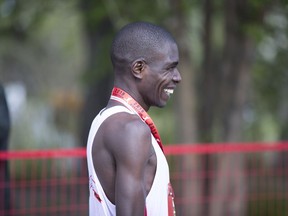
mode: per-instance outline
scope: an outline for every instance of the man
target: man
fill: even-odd
[[[143,215],[154,216],[174,215],[173,193],[169,181],[169,170],[166,159],[163,153],[159,134],[152,120],[146,112],[151,106],[164,107],[177,84],[182,80],[177,67],[179,58],[177,45],[170,33],[158,26],[144,22],[136,22],[123,27],[118,33],[114,39],[111,50],[111,57],[114,73],[114,86],[108,105],[97,115],[92,124],[88,139],[87,156],[90,184],[89,215],[106,216],[114,215],[121,216],[139,216]]]
[[[8,141],[10,129],[10,118],[7,101],[6,98],[4,88],[0,82],[0,151],[7,151],[8,149]],[[11,206],[10,205],[10,196],[9,179],[9,175],[8,162],[9,161],[0,159],[0,201],[1,199],[0,206],[0,212],[3,211],[8,213]]]

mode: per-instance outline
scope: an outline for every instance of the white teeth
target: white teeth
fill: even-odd
[[[173,94],[174,90],[172,89],[164,89],[164,92],[168,95]]]

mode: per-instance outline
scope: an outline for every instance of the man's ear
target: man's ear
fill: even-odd
[[[132,67],[131,69],[134,76],[140,79],[142,79],[143,75],[143,72],[146,66],[146,62],[142,59],[138,59],[136,60],[132,63]]]

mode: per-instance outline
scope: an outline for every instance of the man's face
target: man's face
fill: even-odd
[[[176,86],[181,80],[181,77],[177,67],[179,59],[178,46],[174,43],[166,42],[161,50],[157,51],[154,56],[156,57],[151,62],[147,64],[146,72],[144,79],[144,91],[142,95],[145,95],[144,100],[147,105],[150,106],[164,107],[167,103],[168,100],[173,93]]]

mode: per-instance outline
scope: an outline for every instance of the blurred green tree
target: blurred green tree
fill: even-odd
[[[263,38],[267,32],[263,31],[266,27],[264,20],[275,8],[287,7],[287,4],[268,0],[266,1],[226,0],[219,2],[211,0],[207,0],[203,2],[203,60],[199,82],[197,100],[198,98],[198,133],[200,142],[225,142],[230,143],[244,141],[250,137],[244,134],[248,120],[251,121],[250,116],[247,117],[248,107],[252,100],[251,96],[253,83],[253,67],[256,61],[256,56],[258,44]],[[247,207],[245,199],[247,189],[244,174],[244,159],[240,156],[232,156],[223,157],[219,160],[217,176],[215,186],[212,187],[208,178],[204,180],[203,189],[204,195],[214,197],[220,193],[224,200],[219,199],[203,209],[203,215],[245,215]],[[240,170],[237,181],[232,180],[228,181],[224,174],[228,169],[235,170]],[[203,156],[202,165],[205,170],[211,170],[210,156]],[[231,196],[231,192],[235,198],[230,206],[225,205],[225,201]],[[215,29],[215,26],[219,26],[219,21],[221,28],[221,39],[214,38],[219,34],[219,29]],[[262,95],[261,100],[266,100],[269,104],[267,95]],[[258,77],[261,81],[265,76]]]

